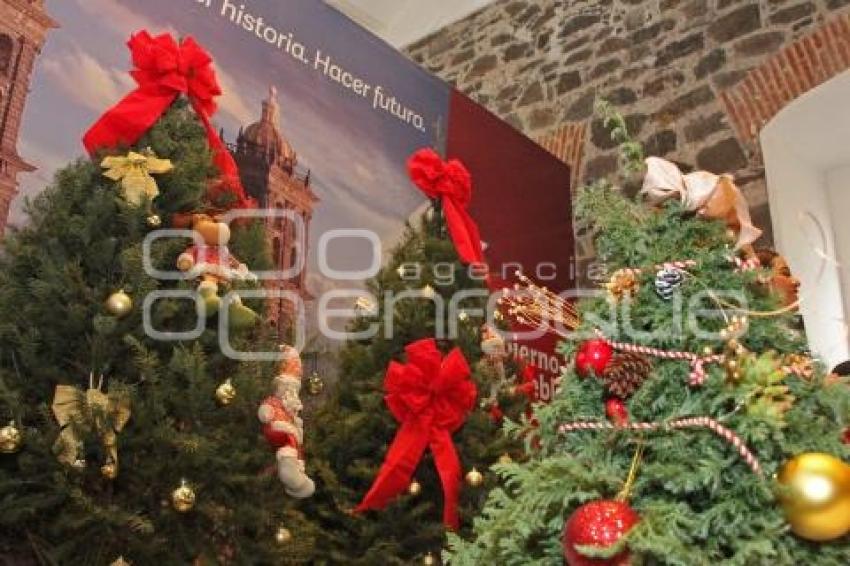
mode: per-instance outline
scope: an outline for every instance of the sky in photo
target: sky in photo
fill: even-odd
[[[404,160],[419,147],[434,145],[447,121],[449,87],[419,69],[387,45],[318,0],[241,0],[235,4],[304,45],[307,65],[220,15],[224,0],[210,0],[210,8],[197,0],[46,0],[47,10],[62,27],[51,32],[36,67],[18,152],[39,170],[21,177],[22,197],[35,195],[49,183],[55,170],[82,154],[81,136],[99,115],[135,87],[129,71],[129,53],[124,42],[138,29],[193,36],[212,53],[224,93],[215,122],[224,129],[227,141],[234,141],[238,129],[260,119],[261,103],[272,85],[278,88],[282,131],[298,154],[301,167],[312,171],[313,189],[320,198],[311,228],[311,291],[317,293],[331,284],[315,276],[315,249],[319,236],[330,228],[366,228],[375,231],[384,242],[391,243],[401,231],[405,219],[424,202],[424,197],[409,183]],[[423,117],[424,132],[373,106],[373,94],[362,98],[313,68],[316,50],[373,87],[377,85]],[[336,269],[359,269],[369,262],[361,242],[334,246],[330,261]],[[12,223],[25,223],[21,197],[15,202]]]

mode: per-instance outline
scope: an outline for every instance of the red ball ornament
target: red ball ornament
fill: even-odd
[[[596,376],[602,376],[605,369],[613,355],[613,349],[605,340],[599,339],[593,339],[583,343],[577,353],[576,358],[576,367],[580,376],[587,377],[593,371]]]
[[[843,443],[847,445],[850,445],[850,427],[849,427],[845,429],[843,436]]]
[[[605,402],[606,414],[611,422],[618,426],[623,426],[628,423],[629,419],[628,409],[624,401],[618,398],[610,398]]]
[[[625,502],[609,500],[588,503],[577,509],[566,523],[563,536],[564,555],[569,566],[629,566],[630,554],[627,549],[610,558],[590,558],[580,553],[575,546],[593,546],[602,549],[614,545],[640,521],[639,515]]]

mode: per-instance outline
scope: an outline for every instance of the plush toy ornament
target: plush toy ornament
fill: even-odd
[[[290,346],[281,346],[284,358],[281,364],[281,373],[274,379],[275,393],[264,400],[258,409],[258,417],[263,426],[263,434],[271,446],[276,449],[277,470],[279,478],[284,485],[288,495],[300,499],[310,497],[315,491],[314,481],[305,474],[305,463],[303,457],[303,422],[299,415],[303,407],[299,396],[303,371],[298,351]]]
[[[247,267],[231,254],[227,245],[231,236],[229,226],[206,214],[194,214],[190,215],[178,215],[174,220],[175,227],[191,227],[203,243],[196,243],[188,247],[177,259],[177,267],[189,278],[198,280],[198,290],[205,304],[207,317],[219,312],[221,305],[220,290],[228,287],[232,281],[257,281],[256,276],[249,271]],[[252,310],[242,304],[238,296],[235,296],[229,307],[229,324],[233,329],[251,327],[259,320],[259,316]]]

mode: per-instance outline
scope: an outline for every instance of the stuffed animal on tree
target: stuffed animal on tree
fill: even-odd
[[[247,266],[230,253],[228,246],[231,234],[227,224],[208,214],[176,215],[173,222],[175,227],[184,228],[190,227],[196,234],[196,242],[188,247],[177,259],[177,268],[186,274],[187,278],[199,280],[198,291],[204,302],[207,316],[211,316],[219,312],[221,305],[220,291],[229,287],[232,281],[256,281],[257,277],[248,270]],[[229,307],[229,322],[232,328],[244,328],[252,326],[259,320],[259,316],[251,309],[243,305],[239,296],[235,295]]]
[[[263,433],[272,447],[276,449],[276,455],[278,475],[289,495],[298,499],[310,497],[315,491],[314,481],[306,475],[303,453],[303,422],[299,415],[303,407],[299,396],[303,372],[299,352],[294,348],[284,344],[281,348],[283,355],[280,374],[274,378],[275,393],[264,400],[258,409],[258,417],[263,426]]]

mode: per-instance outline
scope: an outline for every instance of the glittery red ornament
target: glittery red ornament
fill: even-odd
[[[606,414],[611,422],[618,426],[622,426],[628,423],[629,419],[628,409],[627,408],[625,402],[617,398],[611,398],[606,401]]]
[[[580,376],[587,377],[593,371],[596,376],[602,376],[606,366],[607,366],[613,354],[613,349],[605,340],[599,339],[593,339],[583,343],[577,353],[576,358],[576,367]]]
[[[566,523],[563,536],[564,555],[569,566],[629,566],[630,554],[627,549],[610,558],[590,558],[580,553],[575,546],[591,546],[605,548],[617,544],[640,520],[639,516],[625,501],[597,501],[586,504],[576,510]]]

